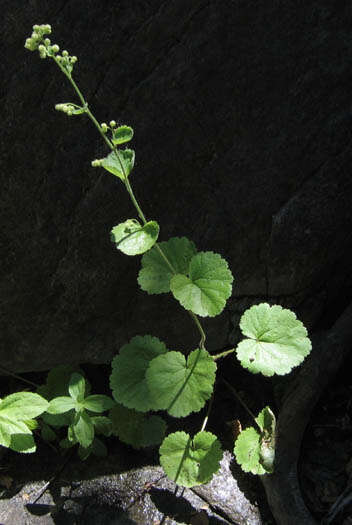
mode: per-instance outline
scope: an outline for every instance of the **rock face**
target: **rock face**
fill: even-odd
[[[90,166],[90,160],[106,153],[100,137],[85,117],[70,118],[53,110],[55,102],[76,101],[70,87],[55,65],[22,47],[34,23],[50,23],[53,28],[52,41],[80,57],[74,75],[99,121],[114,120],[135,127],[136,165],[130,180],[147,216],[161,223],[161,240],[186,235],[201,249],[219,252],[227,259],[235,277],[234,295],[225,314],[207,322],[210,348],[221,348],[227,344],[232,311],[238,316],[244,306],[261,298],[293,307],[310,326],[334,308],[342,308],[351,295],[352,193],[351,162],[351,67],[352,39],[349,25],[350,5],[326,1],[292,2],[221,0],[130,2],[87,1],[18,3],[7,0],[2,5],[1,179],[0,209],[1,219],[1,363],[14,371],[37,370],[68,362],[108,362],[123,344],[136,334],[152,333],[174,348],[197,345],[198,335],[186,314],[170,296],[146,296],[135,283],[140,261],[115,251],[108,237],[112,226],[136,215],[119,180]]]

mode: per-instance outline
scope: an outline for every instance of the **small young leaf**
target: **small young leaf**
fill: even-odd
[[[189,277],[179,274],[172,277],[170,283],[171,291],[175,297],[185,309],[190,310],[200,316],[214,316],[220,313],[225,306],[227,299],[231,296],[233,278],[226,261],[218,254],[211,252],[200,252],[191,259],[189,270]]]
[[[85,396],[85,381],[84,377],[80,374],[76,373],[73,373],[70,378],[69,383],[69,391],[70,395],[75,401],[82,402]]]
[[[119,145],[128,142],[132,139],[133,135],[133,129],[127,125],[123,125],[113,130],[112,135],[112,141],[114,145]]]
[[[202,349],[197,349],[190,353],[187,359],[187,363],[183,353],[172,351],[154,358],[150,363],[146,375],[148,386],[154,409],[163,409],[167,410],[169,414],[175,417],[185,417],[190,413],[199,411],[210,397],[212,393],[215,379],[216,365],[213,359],[208,352]]]
[[[269,407],[265,407],[255,419],[262,432],[258,432],[256,428],[250,427],[240,433],[235,443],[234,451],[236,458],[242,469],[246,472],[251,472],[260,475],[267,473],[272,473],[274,469],[275,449],[275,442],[276,420],[274,415]]]
[[[120,178],[123,182],[128,177],[133,168],[135,159],[135,155],[134,151],[129,149],[123,150],[116,150],[112,152],[106,157],[102,161],[102,165],[106,170]]]
[[[115,247],[127,255],[136,255],[144,253],[150,249],[155,243],[159,234],[159,224],[155,221],[149,221],[143,227],[136,219],[129,219],[122,223],[121,223],[113,228],[111,232],[111,240],[117,245]]]
[[[101,416],[91,416],[91,420],[94,426],[95,432],[95,434],[100,434],[105,436],[108,437],[111,435],[112,431],[112,423],[110,418],[109,417]]]
[[[267,473],[260,462],[260,441],[261,437],[255,428],[249,427],[240,433],[235,443],[234,452],[238,463],[245,472],[249,472],[261,475]]]
[[[166,428],[166,424],[162,418],[158,416],[152,416],[148,417],[143,413],[127,408],[117,403],[110,412],[110,416],[112,423],[112,433],[119,437],[121,441],[130,445],[137,449],[148,446],[160,444],[165,434]]]
[[[90,411],[100,413],[109,410],[113,407],[115,403],[110,397],[103,395],[91,395],[84,399],[83,404],[85,409]]]
[[[75,402],[71,397],[67,396],[60,396],[62,397],[53,398],[55,399],[51,400],[47,409],[47,413],[52,414],[61,414],[69,411],[70,410],[74,409],[76,404]]]
[[[74,422],[72,426],[73,431],[76,438],[82,447],[86,448],[90,446],[94,438],[94,427],[90,417],[85,411],[76,414]]]
[[[143,290],[150,294],[166,293],[170,291],[170,281],[173,274],[169,266],[156,247],[153,247],[150,251],[144,254],[141,261],[141,269],[138,278],[138,283]],[[158,245],[174,269],[177,274],[188,274],[189,264],[191,259],[196,253],[195,244],[184,237],[180,238],[174,237],[165,242],[158,243]]]
[[[176,483],[185,487],[191,487],[209,482],[214,473],[218,471],[223,454],[220,443],[214,434],[204,431],[195,435],[193,439],[184,432],[178,432],[168,435],[163,442],[160,448],[160,463],[168,477]]]
[[[241,316],[240,327],[243,334],[248,337],[238,344],[236,352],[241,365],[253,373],[261,372],[264,376],[271,376],[275,374],[282,375],[289,373],[293,367],[298,366],[311,351],[311,343],[307,335],[307,331],[302,322],[298,320],[293,312],[278,305],[270,306],[266,302],[251,307]]]
[[[147,335],[133,337],[130,342],[122,347],[119,355],[115,356],[112,362],[112,372],[110,378],[110,386],[115,400],[129,408],[133,408],[142,412],[146,412],[153,409],[153,403],[150,398],[148,386],[145,378],[145,374],[151,360],[157,356],[167,352],[166,346],[158,338]]]
[[[60,365],[50,370],[47,376],[46,384],[41,386],[37,389],[37,393],[41,395],[49,401],[55,397],[63,396],[67,395],[68,390],[68,386],[70,378],[73,373],[78,371],[77,368],[70,365]],[[89,393],[89,386],[86,380],[86,393]]]
[[[46,410],[49,404],[45,399],[38,394],[29,392],[18,392],[5,397],[0,404],[0,415],[15,420],[22,421],[31,419],[37,417]]]

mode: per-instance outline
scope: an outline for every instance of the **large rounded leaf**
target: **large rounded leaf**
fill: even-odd
[[[218,254],[211,252],[200,252],[191,259],[189,270],[189,277],[179,274],[172,277],[170,284],[171,291],[176,299],[181,303],[184,308],[193,312],[201,316],[214,316],[220,313],[225,306],[227,299],[231,296],[233,278],[226,261]]]
[[[293,312],[278,305],[270,306],[266,303],[253,306],[244,313],[240,322],[242,333],[249,338],[239,343],[236,350],[237,356],[243,366],[253,373],[261,372],[264,376],[270,376],[274,374],[283,375],[289,373],[292,368],[300,364],[309,353],[311,349],[311,343],[307,335],[307,331],[302,322],[298,320]]]
[[[141,254],[149,250],[155,243],[159,234],[159,227],[158,223],[154,221],[150,221],[143,226],[135,219],[129,219],[122,223],[121,223],[112,229],[111,234],[112,241],[117,245],[115,247],[127,255],[136,255]]]
[[[149,294],[156,294],[170,292],[170,281],[174,273],[155,245],[150,251],[143,255],[141,262],[142,267],[139,273],[138,282],[141,288]],[[158,243],[158,246],[165,256],[177,274],[188,274],[190,260],[196,253],[196,249],[193,242],[184,237],[180,238],[174,237],[165,242]]]
[[[146,414],[127,408],[118,404],[110,410],[110,416],[112,423],[112,433],[119,437],[120,440],[132,446],[137,449],[154,445],[159,445],[164,437],[166,429],[166,423],[161,417],[153,415],[148,417]]]
[[[186,487],[191,487],[206,483],[211,480],[213,474],[219,470],[221,461],[223,454],[220,443],[214,434],[204,431],[195,435],[193,439],[184,432],[177,432],[169,435],[163,442],[160,448],[160,463],[168,477],[176,483]]]
[[[204,349],[198,349],[190,353],[186,361],[183,354],[179,352],[171,351],[157,357],[150,362],[149,367],[146,373],[146,377],[151,398],[155,409],[163,409],[167,410],[169,414],[175,417],[186,417],[189,413],[199,411],[210,397],[212,393],[215,379],[216,365],[212,357]]]
[[[149,393],[149,389],[146,381],[145,374],[150,362],[157,356],[167,352],[166,346],[158,338],[147,335],[148,336],[137,336],[131,339],[130,343],[125,345],[121,349],[120,354],[115,357],[112,362],[112,372],[110,378],[110,385],[115,400],[129,408],[133,408],[141,412],[145,412],[153,409],[154,405]]]

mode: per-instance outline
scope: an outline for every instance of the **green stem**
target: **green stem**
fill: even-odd
[[[97,129],[107,145],[112,151],[116,151],[115,147],[103,131],[99,123],[88,107],[88,104],[76,83],[69,72],[68,73],[57,59],[55,55],[51,56],[60,69],[68,79],[74,89],[84,108],[86,113]],[[118,155],[116,155],[120,165],[124,178],[124,183],[127,191],[136,210],[144,225],[148,222],[135,196],[121,161]],[[195,324],[201,336],[200,344],[200,348],[204,349],[204,347],[206,336],[199,320],[195,314],[189,310],[187,310]],[[177,273],[163,251],[157,243],[155,245],[160,254],[174,275]]]
[[[206,416],[204,419],[200,432],[203,432],[205,429],[208,422],[209,416],[212,408],[214,396],[214,390],[213,393],[211,397],[209,402]]]
[[[216,360],[226,356],[234,352],[237,349],[233,348],[232,349],[225,351],[215,355],[212,355],[213,359]]]
[[[39,385],[18,375],[9,370],[1,365],[0,368],[0,370],[6,374],[15,378],[30,385],[31,386],[37,388],[39,387]]]
[[[224,378],[220,378],[223,382],[236,398],[243,407],[251,417],[258,428],[261,430],[256,420],[255,416],[248,406],[247,405],[238,394],[236,390],[233,388],[231,384],[227,382]]]

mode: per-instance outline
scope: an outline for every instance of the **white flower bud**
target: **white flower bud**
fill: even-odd
[[[47,24],[43,26],[44,29],[47,34],[50,34],[51,32],[51,25],[49,24]]]
[[[54,53],[57,53],[59,50],[60,49],[58,45],[54,44],[56,45],[51,46],[53,47],[51,48]]]
[[[92,167],[100,167],[101,165],[101,161],[100,159],[96,159],[92,161],[91,164]]]
[[[109,124],[111,128],[114,128],[116,125],[116,121],[112,120],[111,120]]]
[[[37,25],[33,25],[33,31],[38,31],[40,28],[40,26],[36,24]]]
[[[45,51],[46,49],[44,45],[40,44],[42,45],[39,45],[38,49],[40,53],[46,52]]]
[[[47,37],[44,41],[45,45],[49,46],[51,44],[51,40],[48,38]]]
[[[72,56],[70,59],[71,63],[73,63],[73,64],[77,62],[78,58],[76,56]]]
[[[68,55],[68,51],[67,50],[63,50],[62,52],[62,56],[65,57],[69,56]]]
[[[105,123],[101,123],[101,128],[103,133],[106,133],[108,129],[107,124]]]

